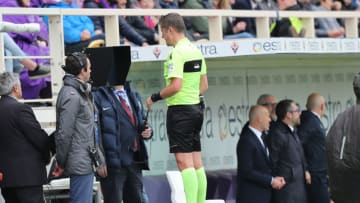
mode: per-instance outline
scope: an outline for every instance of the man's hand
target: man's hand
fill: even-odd
[[[85,41],[91,38],[91,33],[87,30],[83,30],[81,33],[80,38],[81,36],[81,41]]]
[[[235,34],[245,30],[246,28],[246,22],[242,21],[239,22],[235,25],[233,27],[233,33]]]
[[[40,40],[36,40],[37,45],[43,47],[47,47],[47,45],[46,41]]]
[[[152,101],[151,96],[147,98],[146,101],[147,108],[149,111],[154,102]]]
[[[307,184],[311,184],[311,176],[309,172],[310,171],[305,171],[305,179]]]
[[[147,128],[143,131],[142,130],[141,136],[144,138],[150,138],[152,133],[152,128],[149,127]]]
[[[276,190],[280,190],[286,183],[284,178],[282,177],[277,177],[279,176],[275,177],[274,177],[272,182],[271,184],[272,188]]]
[[[341,27],[338,29],[329,31],[328,34],[329,37],[335,38],[341,36],[343,36],[345,33],[345,31],[343,27]]]
[[[107,169],[106,165],[99,167],[96,171],[99,176],[103,178],[105,178],[107,175]]]
[[[52,175],[55,177],[58,177],[62,175],[64,173],[64,169],[60,167],[56,161],[55,162],[55,168],[53,172],[52,171]]]
[[[95,35],[99,35],[104,33],[103,32],[101,29],[97,29],[96,31],[95,29]]]

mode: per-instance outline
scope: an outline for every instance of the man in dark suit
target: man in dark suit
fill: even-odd
[[[298,134],[303,146],[304,152],[307,162],[309,171],[311,175],[311,184],[307,186],[308,197],[309,203],[330,203],[330,197],[328,191],[329,187],[327,175],[327,169],[326,140],[326,131],[320,119],[324,115],[325,111],[325,98],[318,93],[313,93],[308,96],[306,106],[307,110],[302,112],[301,117],[301,123],[298,128]]]
[[[270,152],[272,159],[273,174],[277,176],[281,176],[285,178],[286,184],[282,189],[273,192],[273,203],[306,203],[307,201],[305,185],[305,180],[310,184],[310,175],[306,170],[306,163],[302,146],[297,134],[296,126],[300,124],[300,115],[301,113],[299,108],[293,100],[286,99],[279,102],[276,108],[276,112],[278,119],[274,126],[269,131]]]
[[[250,203],[254,202],[269,203],[271,199],[271,193],[272,189],[280,189],[284,186],[285,182],[283,177],[272,177],[271,161],[270,160],[269,152],[266,145],[263,140],[262,135],[265,131],[269,129],[270,117],[269,112],[265,107],[258,105],[251,107],[249,114],[249,125],[243,127],[237,147],[238,170],[237,179],[238,186],[237,193],[237,203]]]
[[[1,192],[6,202],[27,203],[42,203],[44,202],[42,185],[47,182],[46,175],[46,164],[49,160],[50,156],[49,149],[49,138],[45,131],[41,129],[40,125],[36,119],[32,110],[28,105],[18,102],[22,95],[21,87],[19,77],[17,74],[7,72],[0,75],[0,127],[1,131],[0,136],[0,172],[3,173],[3,180],[0,182]]]

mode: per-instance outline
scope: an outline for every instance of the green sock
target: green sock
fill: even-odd
[[[207,181],[206,174],[204,168],[205,167],[200,167],[202,168],[197,169],[196,172],[198,183],[198,193],[197,197],[198,197],[197,203],[205,203],[206,198],[207,186]]]
[[[194,168],[186,168],[181,172],[183,181],[186,198],[187,203],[197,203],[198,184],[198,179]]]

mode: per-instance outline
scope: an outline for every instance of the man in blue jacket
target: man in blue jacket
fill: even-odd
[[[145,146],[144,139],[149,139],[152,134],[152,129],[146,126],[147,125],[143,107],[139,94],[135,90],[131,88],[129,82],[125,82],[130,64],[130,47],[103,47],[105,48],[92,49],[90,55],[94,69],[94,77],[100,77],[97,72],[105,73],[105,80],[98,84],[98,78],[94,78],[94,86],[101,85],[95,92],[94,97],[96,105],[99,110],[99,118],[101,129],[103,149],[105,153],[108,175],[107,177],[101,179],[101,186],[105,203],[117,203],[121,202],[128,203],[144,203],[143,198],[142,169],[149,169],[147,151]],[[115,61],[111,64],[106,64],[106,61]],[[104,86],[107,82],[108,86]]]
[[[63,16],[63,26],[64,34],[65,50],[66,54],[71,53],[78,51],[82,51],[84,47],[85,48],[93,41],[99,39],[105,39],[105,35],[101,33],[95,32],[94,25],[91,19],[87,16]],[[78,8],[78,6],[72,3],[72,0],[60,0],[57,4],[53,5],[48,5],[48,8],[52,8],[71,9]],[[48,22],[47,17],[44,17],[45,21]]]

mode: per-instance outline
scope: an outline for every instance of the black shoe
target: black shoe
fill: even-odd
[[[37,65],[39,66],[35,69],[37,70],[32,71],[28,71],[28,75],[30,79],[34,79],[43,78],[49,76],[50,76],[50,68],[46,66],[41,65]]]

